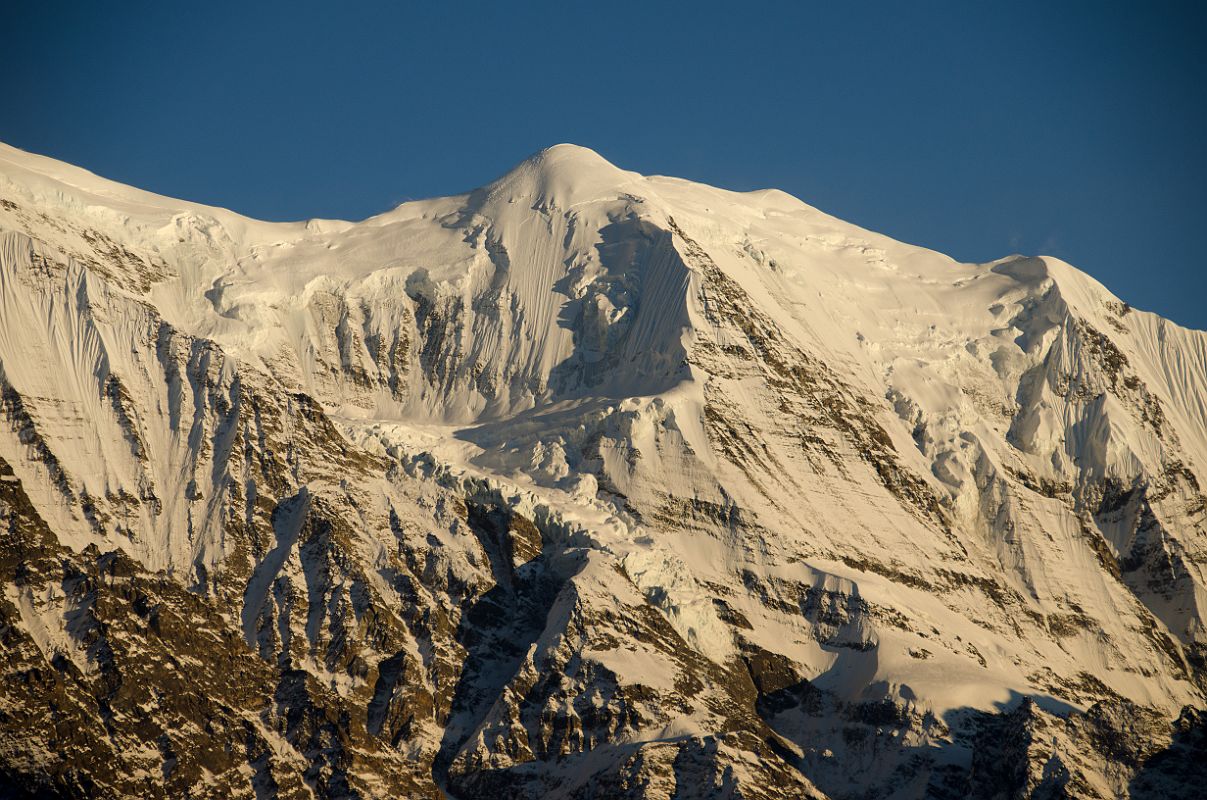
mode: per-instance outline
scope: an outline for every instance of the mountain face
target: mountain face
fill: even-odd
[[[738,193],[620,170],[587,149],[560,144],[469,195],[409,203],[363,222],[268,223],[131,189],[48,159],[0,146],[0,782],[12,797],[281,798],[836,798],[1195,797],[1207,773],[1207,336],[1130,307],[1080,271],[1046,256],[968,265],[846,224],[777,191]]]

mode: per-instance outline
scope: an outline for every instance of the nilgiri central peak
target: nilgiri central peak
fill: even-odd
[[[52,160],[0,146],[0,785],[24,797],[577,798],[1197,797],[1207,759],[1207,336],[1133,308],[1073,266],[1042,256],[971,265],[864,230],[774,191],[743,193],[621,170],[587,148],[562,144],[539,152],[476,192],[408,203],[364,222],[269,223],[124,187]]]

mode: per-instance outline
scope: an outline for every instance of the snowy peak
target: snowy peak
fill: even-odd
[[[557,175],[559,179],[568,182],[589,182],[599,177],[607,175],[615,176],[632,175],[621,170],[590,148],[570,143],[559,143],[543,149],[521,162],[547,176]]]
[[[519,164],[502,177],[482,190],[490,196],[508,203],[525,202],[535,208],[546,210],[563,210],[580,203],[604,199],[614,199],[642,180],[641,176],[618,168],[591,149],[571,144],[558,144],[540,151]]]
[[[534,155],[482,190],[407,204],[363,222],[267,223],[138,191],[18,150],[0,150],[0,623],[0,718],[15,721],[70,715],[58,731],[0,720],[0,763],[16,763],[37,787],[82,768],[56,760],[67,728],[93,782],[115,796],[182,796],[210,775],[214,796],[641,797],[709,796],[722,784],[747,797],[840,797],[997,795],[999,762],[1027,793],[1060,780],[1103,798],[1146,784],[1169,790],[1202,728],[1207,656],[1207,335],[1132,309],[1079,270],[1049,257],[966,265],[837,220],[777,191],[742,193],[621,170],[586,148],[560,144]],[[178,687],[205,686],[217,722]]]

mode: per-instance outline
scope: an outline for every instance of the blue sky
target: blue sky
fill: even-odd
[[[580,3],[551,3],[14,3],[3,12],[6,32],[0,54],[0,140],[80,165],[119,181],[269,219],[362,218],[410,198],[453,193],[485,183],[534,150],[563,140],[590,146],[624,168],[685,177],[735,189],[779,187],[840,218],[974,262],[1018,252],[1055,254],[1092,273],[1127,302],[1207,330],[1207,273],[1200,236],[1207,223],[1207,4],[1080,2],[941,3],[905,2]]]

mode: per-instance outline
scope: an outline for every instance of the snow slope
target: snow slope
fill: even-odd
[[[373,796],[386,791],[585,796],[593,782],[631,796],[668,797],[692,784],[747,796],[892,794],[965,796],[1002,783],[976,765],[1034,753],[993,754],[997,742],[973,736],[993,719],[1019,741],[1060,725],[1059,770],[1011,773],[1025,794],[1052,780],[1084,796],[1124,794],[1155,751],[1176,748],[1182,707],[1204,707],[1207,585],[1207,336],[1129,307],[1088,276],[1052,257],[1017,257],[970,265],[851,226],[776,190],[742,193],[623,171],[586,148],[558,144],[471,194],[410,203],[362,222],[266,223],[128,188],[52,160],[0,146],[0,460],[12,470],[9,531],[40,529],[85,574],[118,552],[146,582],[163,575],[241,644],[227,656],[275,686],[275,723],[254,712],[266,700],[232,699],[232,725],[277,726],[241,764],[195,763],[214,789]],[[12,626],[24,633],[8,672],[40,658],[71,660],[85,696],[102,697],[89,676],[134,668],[78,631],[79,608],[51,583],[22,578],[5,593]],[[148,783],[106,785],[129,794],[172,794],[173,769],[201,744],[173,744],[167,727],[145,756]],[[348,760],[330,762],[285,701],[311,680],[303,708],[353,716],[336,726]],[[1123,758],[1101,744],[1137,713],[1152,721]],[[66,764],[49,756],[18,771],[62,782]],[[1160,776],[1166,793],[1186,783]]]

